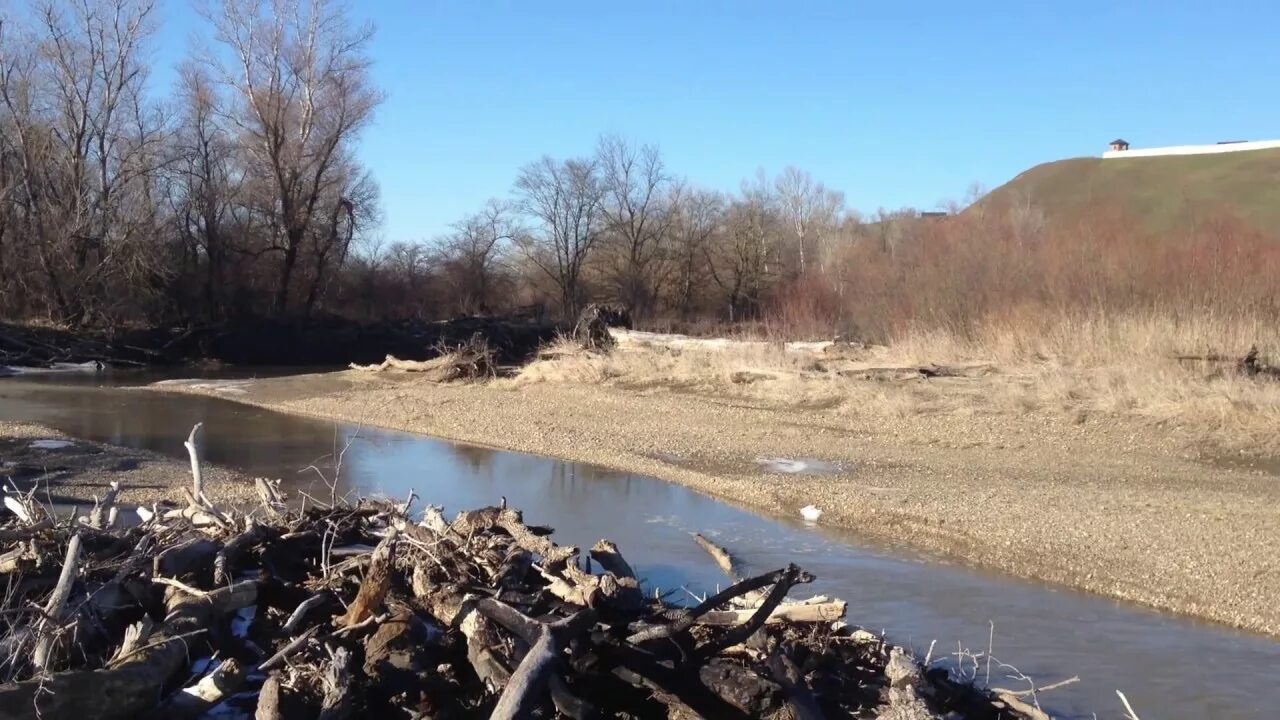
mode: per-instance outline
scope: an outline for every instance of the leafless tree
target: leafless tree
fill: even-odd
[[[605,136],[598,141],[596,156],[600,169],[604,198],[601,209],[610,244],[608,276],[616,296],[637,318],[652,314],[663,281],[668,273],[668,245],[675,215],[672,209],[679,199],[680,189],[667,172],[657,147],[650,145],[635,146],[618,136]]]
[[[492,308],[495,278],[499,271],[506,245],[514,241],[518,233],[518,226],[511,203],[492,198],[477,212],[456,223],[452,232],[443,242],[442,252],[451,274],[458,306],[463,312],[486,312]]]
[[[826,188],[820,181],[815,181],[809,173],[789,165],[775,181],[775,191],[780,211],[792,235],[798,257],[798,270],[802,275],[806,270],[814,249],[824,250],[824,240],[838,223],[838,214],[844,203],[843,193]]]
[[[112,312],[113,285],[149,271],[150,257],[141,244],[151,238],[155,216],[154,192],[164,127],[145,95],[147,69],[142,55],[153,29],[151,3],[143,0],[81,0],[58,3],[50,0],[33,7],[28,31],[11,34],[6,27],[0,49],[0,123],[5,129],[5,153],[12,161],[6,224],[19,225],[41,281],[35,287],[50,315],[71,323],[87,322],[96,314]]]
[[[559,291],[562,310],[569,316],[577,315],[583,300],[583,266],[601,236],[602,226],[601,207],[603,192],[595,161],[588,159],[560,161],[545,156],[520,170],[515,187],[520,209],[536,222],[535,228],[517,237],[517,246],[530,261],[553,281]]]
[[[724,222],[724,230],[717,243],[707,249],[710,271],[714,281],[725,294],[730,321],[743,319],[758,313],[765,298],[765,292],[777,271],[776,240],[779,224],[777,213],[763,182],[759,179],[755,185],[744,184],[742,197],[729,206]]]
[[[192,274],[202,275],[202,297],[206,312],[217,315],[225,309],[224,288],[234,252],[231,242],[231,216],[235,209],[235,143],[231,135],[219,122],[217,88],[202,66],[189,63],[182,68],[179,95],[181,114],[174,145],[173,182],[170,187],[174,224]]]
[[[420,243],[397,242],[389,245],[384,262],[390,275],[390,284],[399,305],[394,311],[393,315],[418,318],[429,317],[431,308],[422,305],[422,299],[432,296],[433,271],[431,254],[426,246]]]
[[[674,208],[671,297],[671,306],[686,320],[693,312],[697,288],[709,274],[707,254],[716,233],[721,229],[725,207],[725,197],[720,193],[701,189],[684,192]]]
[[[270,221],[271,238],[266,250],[279,256],[280,262],[273,306],[276,313],[289,311],[291,290],[306,243],[325,248],[342,245],[342,221],[353,227],[358,209],[354,205],[355,188],[367,179],[354,158],[354,140],[371,119],[383,96],[370,82],[367,48],[374,31],[371,24],[355,24],[344,6],[333,0],[222,0],[216,12],[209,13],[219,39],[233,59],[225,62],[212,53],[208,60],[235,100],[226,115],[240,133],[247,182],[267,199],[259,209]],[[329,259],[317,257],[307,302],[310,306]]]

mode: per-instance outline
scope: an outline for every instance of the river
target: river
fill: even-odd
[[[957,566],[901,548],[871,544],[852,533],[755,514],[664,481],[554,459],[456,444],[406,433],[291,416],[215,398],[158,393],[124,386],[154,380],[153,376],[13,378],[0,380],[0,419],[37,422],[84,439],[186,457],[182,443],[194,422],[205,423],[206,459],[254,475],[283,478],[288,489],[328,496],[335,475],[339,493],[405,496],[413,488],[422,499],[452,511],[497,503],[500,497],[524,511],[527,522],[555,527],[557,541],[588,547],[602,536],[615,541],[649,587],[703,593],[725,584],[725,578],[688,536],[696,530],[712,537],[756,570],[769,570],[793,561],[819,577],[807,590],[848,600],[848,620],[924,652],[934,643],[933,657],[951,661],[958,648],[991,654],[1045,685],[1078,674],[1080,682],[1043,694],[1041,704],[1058,718],[1123,717],[1115,689],[1123,690],[1142,719],[1273,718],[1280,707],[1280,642],[1061,588]],[[990,684],[1010,688],[1026,687],[993,664]],[[981,660],[978,677],[986,678],[987,665]]]

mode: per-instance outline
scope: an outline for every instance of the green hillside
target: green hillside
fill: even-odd
[[[1213,155],[1120,158],[1105,160],[1098,158],[1076,158],[1042,164],[1027,170],[985,197],[979,204],[998,203],[1029,197],[1053,221],[1068,221],[1090,208],[1119,205],[1157,231],[1168,229],[1198,213],[1227,209],[1249,224],[1280,237],[1280,148]]]

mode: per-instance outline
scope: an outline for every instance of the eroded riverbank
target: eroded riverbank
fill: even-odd
[[[780,407],[658,390],[650,392],[580,385],[431,384],[404,375],[345,372],[221,383],[167,384],[159,389],[210,394],[283,411],[417,432],[466,442],[569,459],[663,478],[783,516],[799,517],[799,509],[812,504],[824,511],[819,522],[954,557],[967,563],[1057,583],[1273,635],[1280,634],[1280,578],[1274,557],[1280,542],[1280,492],[1274,478],[1260,473],[1209,467],[1179,456],[1179,449],[1150,428],[1116,422],[1076,423],[1052,416],[1005,417],[941,418],[826,412],[822,408]],[[768,459],[800,460],[808,458],[830,464],[828,473],[782,473]]]

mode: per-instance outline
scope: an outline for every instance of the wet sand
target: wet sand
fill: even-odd
[[[958,416],[899,415],[774,405],[660,389],[638,390],[575,384],[434,384],[403,374],[340,373],[228,382],[168,383],[156,389],[207,394],[282,411],[411,431],[469,443],[552,456],[659,477],[766,512],[796,517],[809,504],[823,511],[818,522],[850,528],[878,540],[896,542],[978,566],[1044,580],[1273,635],[1280,631],[1280,478],[1262,472],[1205,464],[1171,435],[1122,417],[1092,417],[1082,422],[1049,413]]]
[[[191,483],[190,465],[155,453],[80,440],[41,425],[0,421],[0,477],[8,489],[11,484],[24,493],[35,488],[35,498],[46,504],[92,506],[95,497],[102,497],[108,490],[111,482],[118,481],[122,487],[116,501],[121,507],[182,502],[181,488]],[[253,484],[228,469],[204,463],[202,467],[206,494],[215,502],[242,502],[253,498]]]

